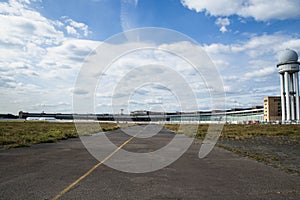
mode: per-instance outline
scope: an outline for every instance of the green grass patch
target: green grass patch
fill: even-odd
[[[5,149],[15,147],[20,147],[29,146],[33,144],[42,143],[48,143],[55,142],[59,140],[63,140],[69,138],[73,138],[78,137],[78,133],[74,123],[70,122],[65,123],[55,122],[45,122],[47,121],[39,122],[31,122],[27,121],[23,122],[9,121],[0,122],[0,147]],[[84,128],[84,132],[80,131],[80,133],[85,134],[89,134],[96,133],[102,131],[109,131],[114,130],[119,128],[118,124],[114,123],[102,123],[100,124],[96,122],[82,122],[80,125],[80,129]]]

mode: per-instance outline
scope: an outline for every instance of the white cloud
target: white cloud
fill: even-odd
[[[88,36],[89,32],[88,26],[86,24],[79,22],[77,22],[65,16],[61,17],[64,19],[66,24],[68,24],[68,26],[66,28],[68,33],[74,35],[79,36],[81,35],[77,33],[80,32],[86,37]]]
[[[204,45],[204,49],[209,53],[217,54],[235,54],[243,52],[248,56],[252,58],[256,58],[265,54],[269,53],[273,54],[278,52],[287,48],[291,48],[297,50],[295,51],[300,51],[300,39],[296,38],[292,36],[285,35],[278,33],[272,34],[265,34],[258,36],[251,36],[248,40],[242,41],[238,41],[229,45],[225,45],[221,43],[215,43],[208,45]]]
[[[237,15],[244,18],[251,17],[258,21],[267,21],[273,19],[277,19],[281,20],[293,18],[300,18],[299,6],[300,7],[300,0],[271,0],[273,1],[265,0],[213,0],[215,1],[207,0],[181,0],[181,3],[188,8],[197,12],[204,12],[207,14],[214,16],[228,16]]]
[[[279,83],[279,77],[276,66],[278,62],[278,52],[287,48],[291,48],[300,53],[300,41],[298,37],[277,33],[272,34],[265,34],[258,36],[251,36],[248,40],[235,42],[230,44],[215,43],[208,45],[204,45],[203,47],[209,55],[219,70],[222,75],[228,99],[233,99],[238,100],[239,104],[229,104],[232,105],[248,106],[252,101],[252,105],[261,105],[263,97],[269,95],[279,95],[280,88]]]
[[[30,1],[23,1],[11,0],[7,2],[0,2],[0,22],[4,28],[0,29],[0,93],[5,94],[0,101],[1,112],[36,111],[45,110],[71,112],[72,93],[82,96],[89,95],[88,90],[91,79],[95,80],[101,75],[96,71],[101,62],[94,60],[95,66],[86,73],[87,79],[85,87],[72,89],[78,73],[85,59],[101,42],[82,39],[77,39],[87,37],[89,33],[88,26],[64,16],[60,21],[49,20],[30,7]],[[296,37],[278,34],[251,35],[247,41],[237,41],[230,44],[215,43],[202,46],[212,59],[223,77],[225,90],[231,105],[241,105],[262,104],[262,99],[266,94],[275,95],[279,89],[279,79],[276,70],[277,58],[277,52],[288,47],[300,52],[300,39]],[[195,72],[183,59],[166,54],[167,50],[172,52],[176,50],[189,53],[189,58],[196,60],[203,60],[203,55],[196,54],[194,50],[196,46],[187,42],[177,42],[169,44],[163,44],[158,46],[163,52],[157,50],[150,52],[137,51],[131,55],[118,59],[102,77],[103,84],[101,89],[96,94],[96,105],[111,105],[110,101],[116,85],[120,82],[122,77],[129,75],[130,81],[137,84],[160,77],[171,84],[165,85],[174,88],[182,88],[181,83],[178,78],[167,73],[168,71],[159,67],[154,70],[141,69],[135,75],[143,74],[137,77],[129,73],[136,67],[154,64],[161,66],[171,66],[195,91],[200,108],[209,109],[210,105],[206,102],[209,97],[208,91],[213,91],[213,87],[208,87],[203,79],[197,77]],[[133,93],[135,97],[128,102],[137,105],[131,109],[142,109],[146,104],[150,106],[162,103],[165,109],[175,111],[181,109],[167,87],[152,86],[147,88],[146,85]],[[220,16],[215,23],[220,26],[220,31],[226,32],[230,22],[228,16],[236,13],[235,9],[240,8],[240,1],[219,1],[220,5],[214,5],[208,1],[203,1],[198,5],[196,0],[188,6],[196,6],[199,11],[205,11],[198,6],[204,2],[207,8],[206,12],[212,15]],[[115,44],[105,44],[108,55],[115,50],[121,50],[124,46]],[[132,91],[124,84],[124,91],[116,94],[116,98],[122,98]],[[210,74],[209,63],[204,63],[202,71],[204,75]],[[119,106],[124,108],[124,102],[120,102]],[[127,44],[133,47],[137,44]],[[221,16],[218,12],[224,12]]]
[[[228,31],[226,27],[230,25],[230,20],[227,18],[217,18],[217,19],[215,23],[215,24],[220,26],[220,30],[223,34],[224,33]]]
[[[265,67],[261,69],[259,69],[249,72],[245,73],[244,78],[248,79],[252,79],[252,78],[254,79],[266,77],[272,74],[277,72],[276,68],[273,66],[271,67]]]
[[[70,26],[66,26],[66,29],[68,34],[78,36],[79,35],[75,29],[75,28]]]
[[[138,0],[121,0],[121,5],[120,16],[121,24],[123,31],[126,31],[135,28],[139,28],[139,22],[138,24],[139,19],[137,15],[137,11],[136,9],[138,4]],[[127,35],[127,37],[131,37],[129,36]]]
[[[65,33],[75,34],[78,37],[85,37],[88,33],[88,29],[87,25],[68,19],[68,22],[47,19],[32,7],[31,1],[15,0],[10,0],[7,2],[0,2],[0,22],[2,26],[0,30],[0,93],[6,95],[0,99],[0,106],[1,112],[12,112],[16,113],[20,110],[35,111],[40,111],[38,107],[30,105],[39,105],[42,101],[45,109],[53,102],[59,102],[63,99],[70,102],[72,98],[72,94],[68,89],[72,87],[79,69],[84,59],[99,42],[67,38]],[[62,103],[56,110],[65,111]],[[16,101],[13,99],[22,99],[22,101]],[[68,107],[68,112],[71,112],[70,107]],[[76,33],[71,29],[75,29]]]
[[[133,52],[129,55],[120,58],[108,68],[99,85],[97,93],[97,104],[109,104],[110,99],[115,99],[117,106],[114,110],[118,111],[122,108],[126,108],[126,102],[134,105],[129,109],[142,109],[149,108],[156,103],[162,102],[165,109],[173,111],[180,110],[180,108],[173,93],[181,94],[182,105],[181,109],[186,110],[190,109],[193,110],[193,95],[187,95],[187,91],[192,90],[198,98],[200,104],[200,100],[209,99],[209,91],[218,88],[213,88],[217,77],[211,75],[213,71],[210,64],[206,62],[205,53],[201,54],[197,49],[197,46],[188,42],[178,42],[174,43],[158,45],[157,50],[142,50]],[[190,59],[187,61],[198,60],[202,60],[201,66],[197,65],[197,69],[183,59]],[[167,52],[179,52],[186,53],[187,57],[179,57]],[[120,46],[107,47],[113,52],[124,47]],[[85,81],[86,86],[84,88],[91,84],[89,81]],[[204,107],[208,108],[211,107],[210,102]],[[89,73],[95,73],[90,67]],[[134,99],[130,99],[128,95],[133,95]],[[103,66],[98,59],[98,65]],[[190,88],[184,87],[186,83]],[[163,101],[158,100],[163,96]],[[152,87],[147,87],[148,83]],[[117,87],[120,91],[116,91]]]

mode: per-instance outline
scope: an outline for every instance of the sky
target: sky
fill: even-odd
[[[118,113],[122,108],[126,114],[134,110],[175,111],[207,110],[220,107],[212,105],[210,91],[219,89],[209,86],[209,80],[200,75],[181,59],[173,55],[172,52],[187,52],[193,54],[199,46],[214,65],[203,63],[207,70],[216,70],[222,82],[222,88],[226,97],[225,108],[262,106],[264,96],[279,96],[280,92],[279,75],[276,68],[280,52],[287,48],[300,52],[300,0],[294,0],[143,0],[0,0],[0,113],[9,113],[16,114],[20,111],[35,112],[50,112],[70,113],[74,112],[74,98],[94,98],[93,109],[82,110],[79,112]],[[96,76],[97,84],[93,89],[87,79],[83,85],[77,85],[82,68],[104,48],[111,54],[133,43],[129,35],[125,34],[127,41],[126,45],[120,43],[116,34],[143,27],[154,27],[166,29],[184,35],[189,41],[180,40],[157,41],[156,47],[170,51],[139,50],[114,60],[101,77],[98,67],[96,60],[85,76]],[[194,97],[184,93],[187,87],[192,88]],[[198,55],[189,55],[193,58],[207,59]],[[185,98],[180,98],[176,92],[180,93]],[[148,43],[141,39],[140,44]],[[210,78],[216,75],[213,71]],[[94,89],[93,95],[88,94]],[[151,83],[155,78],[155,84]]]

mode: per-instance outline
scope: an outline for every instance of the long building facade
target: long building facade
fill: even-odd
[[[169,112],[171,113],[144,111],[135,111],[130,114],[77,114],[45,113],[44,112],[40,113],[19,112],[19,118],[26,119],[41,119],[54,118],[58,120],[82,120],[105,121],[124,121],[128,122],[132,121],[151,122],[169,122],[173,123],[180,122],[203,123],[257,123],[263,121],[263,106],[256,106],[251,108],[238,108],[227,110],[206,111],[186,112]]]

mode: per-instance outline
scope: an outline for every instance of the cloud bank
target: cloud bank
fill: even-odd
[[[58,112],[72,112],[72,93],[84,96],[89,93],[84,88],[73,88],[77,75],[85,59],[103,41],[95,41],[88,39],[90,31],[88,26],[67,16],[63,16],[56,20],[45,18],[33,5],[32,1],[11,0],[7,2],[0,2],[0,22],[3,28],[0,29],[0,91],[1,95],[0,104],[1,113],[10,112],[16,113],[21,110],[35,112],[47,111]],[[247,39],[224,43],[218,43],[200,44],[210,57],[222,76],[226,93],[228,107],[262,105],[263,97],[267,95],[279,95],[279,78],[276,68],[278,52],[286,48],[292,48],[300,53],[300,40],[298,35],[287,35],[279,32],[254,35],[249,35]],[[215,23],[219,26],[221,32],[230,32],[230,16],[237,15],[244,18],[251,17],[259,21],[266,21],[276,19],[282,20],[299,17],[300,1],[296,0],[281,1],[243,0],[232,1],[224,0],[208,1],[204,0],[200,1],[182,0],[182,4],[188,8],[199,12],[203,12],[216,17]],[[104,75],[105,87],[96,93],[98,112],[109,112],[108,108],[112,94],[110,92],[117,80],[129,71],[126,67],[148,63],[159,62],[164,65],[169,65],[184,74],[186,80],[195,88],[198,99],[199,109],[209,109],[206,99],[208,98],[207,90],[204,83],[195,78],[192,70],[186,70],[182,61],[177,59],[167,60],[164,55],[154,51],[150,56],[141,52],[122,59],[115,63],[115,67]],[[132,109],[141,109],[146,104],[158,106],[162,103],[166,109],[174,111],[177,107],[174,98],[166,88],[156,85],[152,87],[139,88],[133,96],[130,102]],[[187,43],[181,41],[170,44],[161,44],[161,48],[186,50],[193,48]],[[137,82],[141,82],[144,77],[135,77]],[[164,71],[156,71],[156,73],[164,73]],[[94,74],[94,78],[100,75]],[[150,99],[144,97],[156,97]],[[118,94],[121,99],[122,94]],[[282,2],[286,2],[283,6]]]
[[[299,6],[300,8],[300,1],[296,0],[271,0],[273,1],[265,0],[213,0],[215,1],[207,0],[181,0],[181,3],[186,7],[197,12],[204,12],[209,15],[216,16],[221,16],[226,17],[230,16],[235,15],[245,18],[251,17],[258,21],[266,21],[270,20],[275,19],[283,20],[293,18],[300,18]]]

